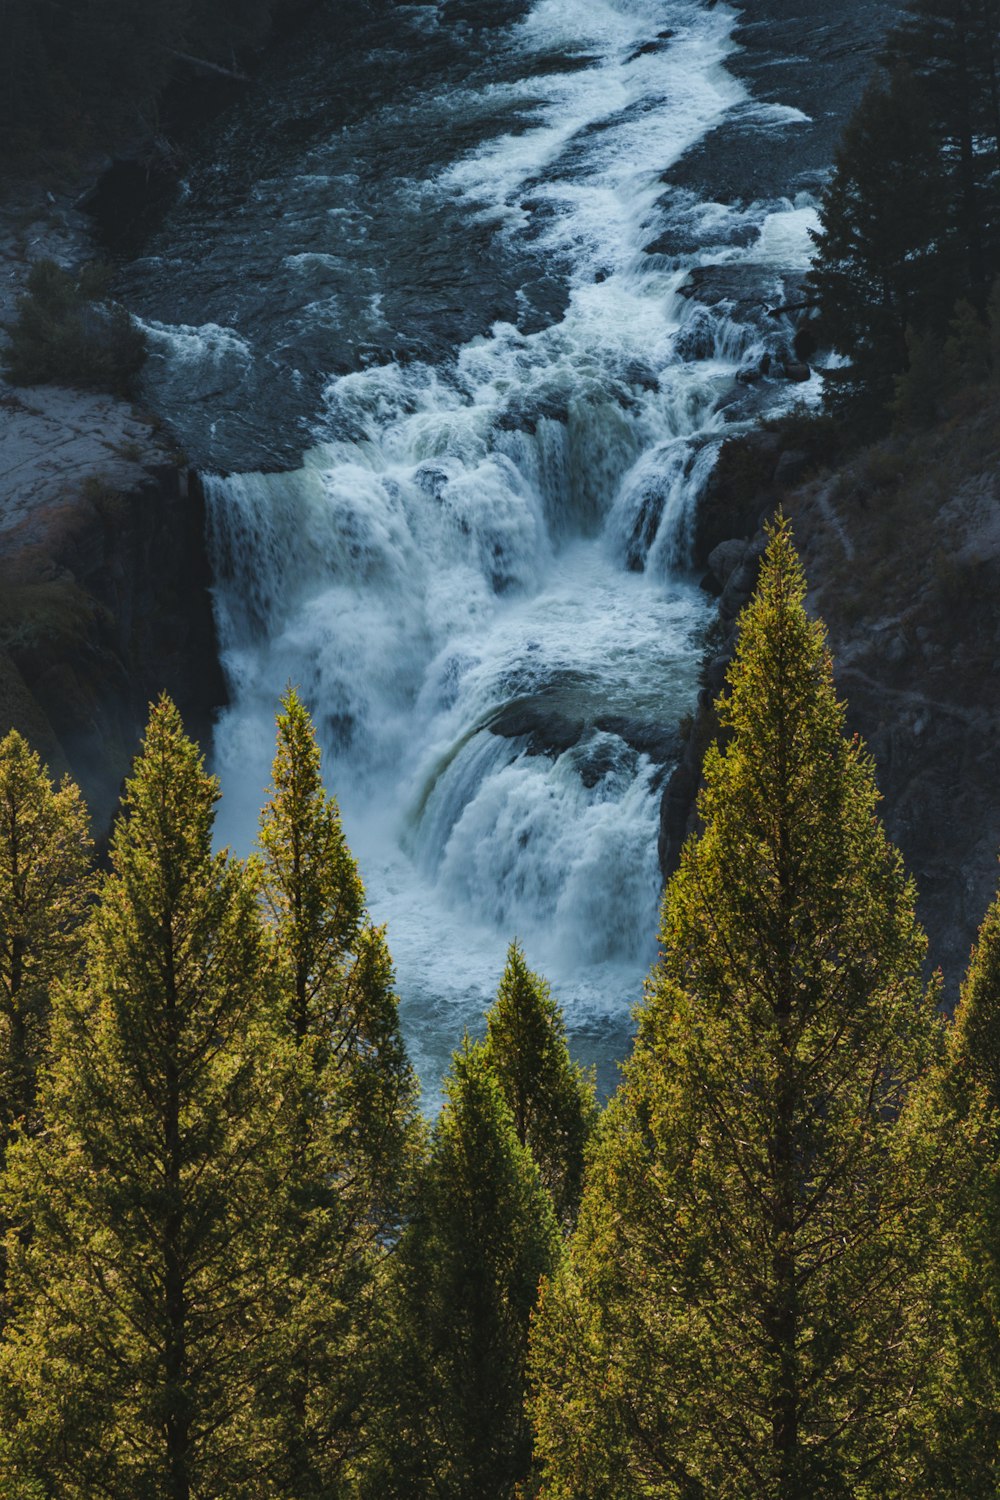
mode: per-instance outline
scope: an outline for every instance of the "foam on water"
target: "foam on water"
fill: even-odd
[[[663,171],[745,96],[742,87],[722,66],[731,49],[732,13],[681,3],[670,8],[671,33],[663,33],[664,6],[654,2],[629,6],[583,0],[543,0],[522,23],[517,40],[527,51],[596,55],[598,64],[581,72],[532,78],[523,88],[537,104],[534,129],[493,139],[485,149],[452,165],[439,180],[446,189],[461,193],[486,219],[501,218],[509,230],[534,230],[547,252],[569,256],[576,281],[600,268],[630,269],[653,219]]]
[[[377,917],[389,921],[411,1047],[432,1088],[464,1025],[475,1027],[500,975],[506,942],[517,934],[553,982],[575,1030],[600,1023],[611,1052],[623,1050],[629,1011],[655,949],[659,804],[676,726],[693,703],[706,601],[686,571],[692,514],[722,436],[719,402],[761,331],[741,324],[729,305],[701,309],[680,291],[690,264],[643,252],[664,223],[663,169],[747,98],[727,69],[733,13],[680,0],[541,0],[498,43],[526,63],[523,83],[483,86],[478,109],[517,99],[529,115],[521,132],[499,131],[413,191],[465,205],[470,222],[485,219],[558,271],[569,292],[563,316],[533,333],[502,321],[440,363],[383,364],[330,380],[314,444],[295,473],[237,475],[207,480],[220,630],[233,697],[215,744],[224,789],[222,833],[243,849],[267,779],[276,698],[288,680],[299,683],[318,720],[328,783],[337,792]],[[782,269],[801,266],[813,209],[805,202],[742,208],[701,205],[706,228],[750,221],[760,232],[750,249],[718,248],[695,257]],[[153,330],[180,357],[245,358],[217,329]],[[577,71],[545,72],[544,58],[570,53],[591,59]],[[296,255],[287,264],[297,276],[322,271],[322,256]]]

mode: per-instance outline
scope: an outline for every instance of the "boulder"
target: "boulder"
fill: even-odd
[[[595,719],[595,728],[604,733],[615,735],[637,753],[646,755],[655,762],[662,764],[675,758],[678,750],[678,730],[674,725],[615,715],[606,715]]]
[[[721,542],[713,548],[707,560],[710,572],[724,589],[736,568],[743,562],[749,547],[748,541],[737,539],[729,539]]]
[[[798,362],[793,360],[784,364],[782,368],[782,372],[786,380],[796,383],[804,383],[810,380],[812,372],[808,364]]]
[[[547,695],[542,695],[516,700],[504,706],[491,720],[487,726],[491,733],[506,739],[524,739],[529,754],[555,756],[560,755],[580,741],[586,726],[582,718],[561,711]]]
[[[763,533],[758,533],[752,542],[746,546],[743,556],[728,578],[719,603],[719,612],[723,622],[733,622],[751,597],[756,587],[761,559],[766,548],[767,540]]]

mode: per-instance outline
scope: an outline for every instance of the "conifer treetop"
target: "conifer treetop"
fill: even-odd
[[[558,1217],[565,1223],[572,1221],[579,1201],[586,1144],[595,1123],[597,1110],[593,1077],[570,1059],[563,1015],[545,980],[530,970],[520,944],[516,940],[510,945],[496,1000],[487,1014],[485,1055],[495,1073],[511,1112],[519,1141],[531,1150],[546,1188],[551,1192]]]
[[[955,1019],[950,1048],[954,1071],[972,1080],[985,1090],[987,1105],[1000,1112],[1000,898],[996,898],[988,909],[974,946]]]
[[[305,1031],[308,1013],[331,973],[358,941],[365,918],[365,893],[357,867],[344,835],[336,800],[325,791],[321,774],[321,756],[310,715],[298,693],[290,686],[283,695],[277,719],[277,744],[267,802],[261,816],[259,842],[264,855],[263,896],[271,920],[282,933],[282,941],[295,975],[297,1029]]]
[[[87,812],[78,788],[67,776],[56,788],[37,754],[16,730],[0,740],[0,1142],[5,1141],[16,1124],[33,1124],[36,1077],[46,1049],[50,988],[54,982],[67,976],[79,950],[79,932],[92,885],[87,872],[92,851]]]
[[[920,971],[926,943],[914,915],[913,888],[876,815],[878,796],[871,761],[859,740],[846,737],[823,626],[805,613],[805,581],[786,520],[773,526],[756,594],[741,617],[739,643],[719,713],[729,737],[707,753],[699,811],[703,826],[688,842],[664,897],[660,959],[651,974],[624,1083],[601,1120],[567,1269],[547,1291],[535,1341],[536,1415],[546,1497],[712,1496],[714,1500],[811,1500],[812,1496],[885,1495],[885,1468],[916,1385],[904,1335],[914,1291],[911,1185],[893,1131],[907,1093],[935,1052],[938,1029]]]

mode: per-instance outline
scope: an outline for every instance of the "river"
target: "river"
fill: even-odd
[[[767,317],[807,269],[821,178],[889,7],[814,0],[805,16],[777,0],[741,8],[686,0],[457,0],[419,5],[325,5],[266,65],[246,96],[207,130],[168,218],[121,275],[123,295],[148,328],[153,352],[144,391],[206,477],[219,630],[231,696],[212,749],[224,793],[219,833],[241,853],[250,847],[267,777],[277,695],[294,681],[316,716],[327,778],[397,964],[405,1036],[432,1101],[451,1048],[480,1025],[514,935],[564,1005],[574,1048],[610,1089],[657,940],[659,803],[683,716],[692,709],[710,604],[690,566],[690,529],[699,494],[726,430],[819,390],[771,379],[747,389],[734,376],[791,335],[789,325]]]

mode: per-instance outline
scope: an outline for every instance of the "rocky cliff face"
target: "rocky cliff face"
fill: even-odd
[[[720,689],[735,636],[733,617],[753,587],[760,544],[755,520],[780,502],[791,518],[812,588],[809,604],[828,623],[838,686],[848,706],[848,726],[863,735],[875,759],[887,829],[917,881],[920,913],[930,938],[930,963],[944,971],[949,1002],[954,1000],[979,923],[998,886],[1000,842],[1000,424],[1000,395],[985,391],[931,432],[888,440],[794,488],[780,481],[781,446],[763,438],[708,497],[704,543],[712,541],[711,571],[722,594],[719,624],[706,663],[702,702],[688,736],[685,754],[664,795],[660,858],[668,874],[694,821],[693,805],[704,748],[716,730],[711,702]],[[736,546],[718,547],[719,535],[728,529]],[[746,485],[749,464],[756,484]]]
[[[213,715],[225,698],[209,592],[210,577],[204,543],[204,503],[196,477],[152,420],[115,397],[54,387],[13,388],[0,380],[0,736],[13,726],[24,733],[56,772],[71,771],[87,797],[98,837],[106,834],[152,699],[165,690],[174,696],[192,731],[207,743]],[[72,266],[90,254],[89,225],[75,205],[78,181],[57,193],[23,183],[0,204],[0,323],[11,319],[30,263],[45,255]]]
[[[94,473],[0,531],[0,732],[17,726],[56,770],[68,769],[83,787],[99,836],[109,827],[123,779],[136,750],[150,700],[165,690],[176,698],[190,730],[207,741],[213,713],[225,699],[208,589],[209,579],[203,544],[204,514],[199,486],[185,469],[165,462],[141,467],[124,486]]]

